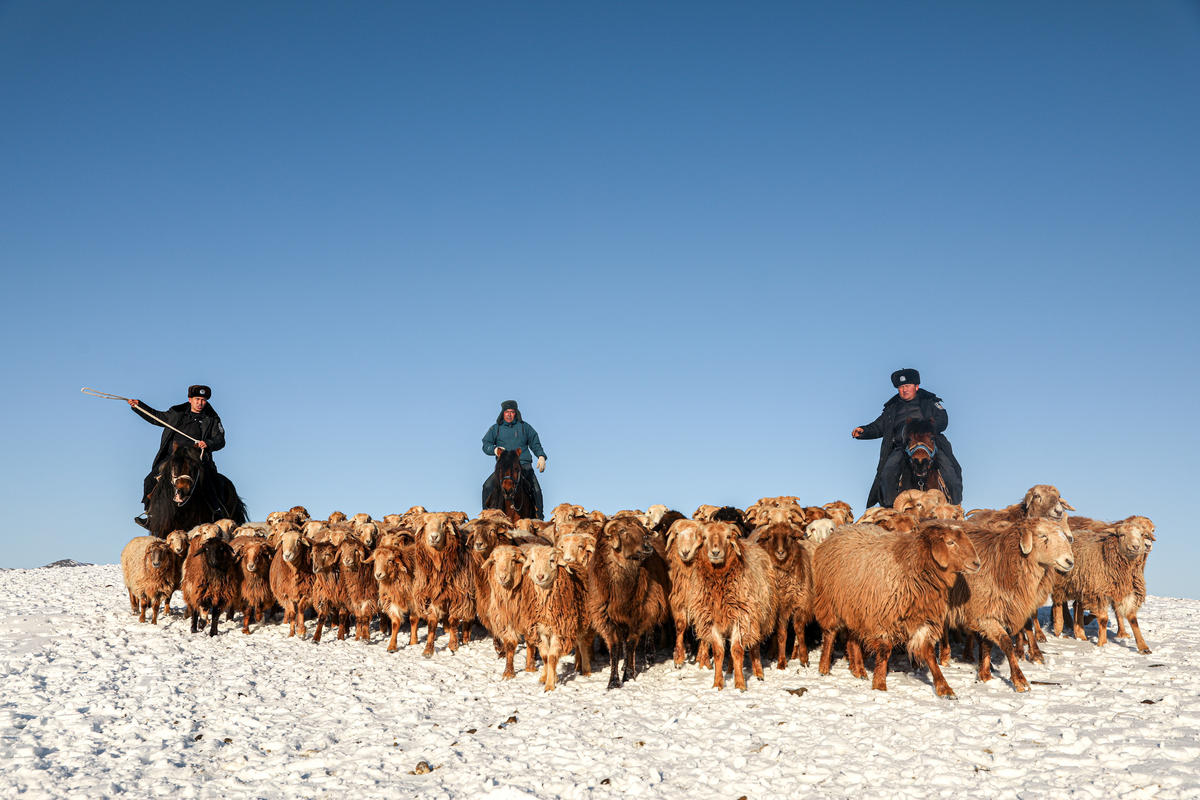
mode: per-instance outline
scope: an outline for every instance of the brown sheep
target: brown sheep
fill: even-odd
[[[886,675],[890,652],[895,645],[905,644],[911,660],[921,659],[928,667],[938,696],[954,697],[954,692],[944,678],[933,652],[947,613],[949,590],[959,572],[979,569],[980,563],[970,540],[961,528],[934,521],[921,526],[914,534],[892,533],[862,522],[842,527],[816,550],[813,559],[813,612],[823,634],[820,674],[829,675],[834,640],[839,630],[847,632],[847,653],[852,673],[865,678],[860,653],[863,645],[873,650],[876,656],[872,688],[886,692]]]
[[[608,688],[616,688],[636,674],[636,643],[653,628],[665,622],[668,612],[669,581],[665,564],[655,553],[649,533],[637,518],[624,518],[610,521],[604,525],[588,570],[587,603],[590,626],[604,639],[610,655],[610,677]],[[623,674],[618,675],[618,665],[624,655]]]
[[[428,636],[423,655],[430,658],[434,652],[434,644],[438,622],[442,621],[449,637],[448,648],[454,653],[459,647],[459,626],[474,620],[476,615],[473,583],[467,559],[461,547],[458,526],[449,513],[425,513],[415,549],[415,602],[425,616],[428,627]],[[411,644],[416,644],[416,629],[414,625]]]
[[[796,526],[784,523],[773,523],[756,530],[751,537],[752,542],[761,546],[770,557],[774,570],[777,602],[775,628],[778,669],[786,669],[788,659],[786,647],[789,621],[795,633],[795,641],[791,657],[799,659],[806,668],[809,661],[805,632],[806,625],[813,620],[812,607],[812,573],[811,554],[803,545],[804,531]]]
[[[703,547],[703,529],[704,523],[681,518],[672,524],[667,534],[667,561],[670,580],[669,606],[675,629],[675,641],[673,653],[673,662],[676,668],[681,667],[686,658],[684,639],[686,632],[694,623],[691,614],[694,596],[697,590],[696,557]],[[698,662],[703,667],[711,666],[707,644],[702,640],[698,652]]]
[[[523,636],[527,640],[526,670],[532,671],[536,637],[536,612],[532,584],[524,580],[526,563],[525,553],[519,548],[508,544],[497,544],[482,565],[483,580],[489,587],[478,607],[478,614],[498,644],[505,658],[505,666],[502,676],[503,681],[515,677],[514,661],[516,648]]]
[[[146,622],[146,607],[152,608],[151,624],[157,625],[159,599],[169,611],[169,598],[176,589],[178,569],[181,560],[166,540],[153,536],[138,536],[130,540],[122,550],[121,561],[124,582],[127,589],[132,612],[139,614],[139,622]]]
[[[340,573],[346,613],[347,617],[353,617],[355,624],[355,640],[370,641],[370,622],[379,610],[379,596],[378,585],[374,576],[374,565],[371,560],[371,553],[367,544],[355,537],[348,537],[338,546],[337,556],[340,563]]]
[[[527,579],[531,584],[538,641],[537,648],[543,659],[543,672],[540,678],[546,692],[553,691],[556,687],[558,660],[574,648],[580,674],[590,675],[591,638],[587,606],[587,578],[561,561],[561,556],[556,548],[544,545],[535,545],[528,548],[526,565]],[[640,519],[628,518],[641,526]]]
[[[387,652],[395,652],[397,648],[397,639],[400,623],[405,617],[409,617],[412,631],[416,632],[417,616],[413,594],[413,546],[404,547],[381,543],[370,557],[373,568],[373,575],[377,583],[380,610],[390,621],[390,639]]]
[[[270,589],[284,610],[284,621],[290,623],[289,637],[295,636],[298,631],[302,639],[305,634],[304,615],[309,606],[313,575],[311,557],[311,542],[295,529],[283,532],[271,562],[270,575]]]
[[[498,512],[498,516],[494,515],[481,516],[463,526],[461,532],[465,534],[464,543],[474,591],[477,618],[486,629],[491,630],[485,618],[490,584],[484,565],[496,545],[511,543],[511,534],[514,530],[511,521],[499,509],[491,509]],[[469,639],[470,630],[468,625],[466,633]]]
[[[236,536],[231,544],[241,572],[240,596],[237,608],[242,612],[243,620],[242,634],[250,634],[250,624],[256,619],[261,623],[268,619],[275,604],[275,598],[270,587],[270,567],[274,554],[274,550],[263,536]]]
[[[1013,524],[1002,523],[983,526],[967,523],[941,523],[965,528],[983,566],[978,571],[960,576],[953,585],[949,598],[948,627],[960,629],[981,637],[978,676],[980,681],[990,680],[990,648],[983,640],[990,641],[1001,649],[1008,661],[1014,690],[1022,693],[1030,687],[1019,667],[1012,637],[1020,631],[1045,597],[1044,581],[1048,570],[1070,571],[1075,565],[1066,521],[1037,517],[1020,520]],[[948,645],[942,655],[943,664],[949,658]]]
[[[319,643],[326,621],[332,629],[335,620],[338,624],[338,640],[344,639],[347,627],[345,611],[348,599],[341,578],[341,566],[338,557],[338,546],[330,541],[313,541],[311,548],[311,558],[313,578],[310,588],[310,604],[316,614],[317,623],[312,640],[314,644]]]
[[[1086,640],[1083,623],[1083,611],[1088,608],[1095,614],[1098,624],[1097,647],[1107,643],[1108,605],[1112,604],[1119,619],[1129,619],[1139,653],[1150,654],[1137,621],[1137,612],[1145,596],[1144,576],[1138,586],[1149,545],[1147,535],[1153,535],[1153,524],[1147,517],[1135,516],[1107,525],[1072,517],[1069,521],[1076,536],[1074,547],[1076,562],[1075,569],[1068,574],[1055,576],[1052,595],[1054,604],[1053,611],[1055,634],[1062,635],[1064,612],[1068,601],[1074,601],[1073,633],[1076,638]]]
[[[191,633],[197,632],[200,612],[204,609],[209,614],[210,624],[209,636],[216,636],[219,616],[222,610],[234,608],[240,600],[241,573],[231,547],[218,537],[194,540],[184,565],[182,588],[184,600],[191,614]]]
[[[738,526],[729,522],[710,522],[703,525],[703,546],[696,560],[697,585],[689,612],[698,635],[707,641],[712,650],[714,659],[714,689],[724,689],[724,659],[726,640],[730,646],[736,688],[745,692],[744,660],[746,648],[750,651],[753,673],[761,680],[763,676],[759,645],[770,633],[776,621],[776,597],[775,578],[769,556],[760,546],[743,540]]]
[[[835,525],[842,525],[852,523],[854,519],[851,506],[847,503],[843,501],[833,501],[822,506],[829,518],[835,522]]]
[[[973,509],[965,513],[965,517],[974,523],[989,524],[999,522],[1014,523],[1021,519],[1045,517],[1051,519],[1060,519],[1066,516],[1065,511],[1069,510],[1074,511],[1074,507],[1062,499],[1059,490],[1052,485],[1040,484],[1029,488],[1021,502],[999,510],[987,509]]]

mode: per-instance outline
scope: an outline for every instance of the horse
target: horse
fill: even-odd
[[[502,510],[514,524],[518,519],[534,517],[535,509],[532,488],[524,479],[523,472],[519,457],[521,452],[519,448],[515,450],[504,450],[497,456],[495,469],[489,480],[492,490],[483,503],[485,509],[493,508]]]
[[[938,489],[948,497],[950,493],[942,476],[936,460],[938,449],[935,438],[936,432],[930,421],[918,419],[911,421],[904,426],[902,437],[905,443],[899,482],[899,492],[914,488],[923,491],[930,489]]]
[[[238,495],[233,483],[214,469],[211,460],[203,459],[203,452],[198,448],[175,444],[167,459],[160,466],[157,479],[149,495],[149,531],[153,536],[164,537],[173,530],[189,530],[197,525],[228,517],[239,525],[246,523],[247,511],[244,502]]]

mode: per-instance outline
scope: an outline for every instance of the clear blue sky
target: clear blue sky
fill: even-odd
[[[516,398],[551,456],[542,479],[548,507],[565,500],[610,511],[661,502],[689,513],[702,502],[743,506],[763,495],[794,494],[814,503],[844,498],[862,512],[878,446],[848,437],[890,397],[889,372],[912,365],[944,400],[970,506],[1004,506],[1037,482],[1055,483],[1080,512],[1107,519],[1146,513],[1160,528],[1147,573],[1152,594],[1200,597],[1194,519],[1200,235],[1200,10],[1194,2],[480,3],[68,3],[0,1],[0,259],[4,270],[1,471],[6,566],[34,566],[63,557],[111,563],[136,529],[130,522],[159,434],[122,404],[81,396],[85,384],[166,408],[193,382],[210,383],[230,441],[216,462],[237,484],[255,518],[300,502],[315,514],[401,511],[413,504],[475,512],[489,462],[479,444],[502,399]]]

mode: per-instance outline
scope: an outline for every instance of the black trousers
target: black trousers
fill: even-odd
[[[533,499],[535,508],[534,517],[539,520],[544,518],[544,511],[542,491],[534,469],[530,466],[522,465],[522,480],[528,483],[532,488]],[[481,507],[486,508],[487,500],[497,489],[494,473],[488,477],[483,484],[482,491]]]
[[[880,506],[892,507],[899,492],[898,486],[905,457],[904,451],[898,448],[890,453],[880,472],[879,496]],[[958,504],[962,502],[962,477],[947,454],[940,448],[935,457],[936,464],[946,485],[949,503]]]

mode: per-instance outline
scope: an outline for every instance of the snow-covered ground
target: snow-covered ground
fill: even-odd
[[[784,672],[768,667],[765,682],[750,680],[749,692],[713,691],[711,672],[659,662],[619,690],[606,691],[606,659],[589,678],[568,677],[554,693],[543,693],[533,673],[505,682],[490,642],[479,638],[452,655],[441,636],[432,660],[410,647],[388,655],[377,631],[371,642],[290,640],[278,622],[248,636],[222,620],[219,636],[192,635],[180,616],[152,628],[130,615],[118,565],[0,571],[0,796],[177,797],[419,796],[423,798],[612,797],[896,797],[1041,797],[1200,798],[1200,601],[1150,597],[1139,618],[1153,655],[1140,656],[1127,640],[1100,649],[1090,642],[1049,638],[1045,666],[1025,665],[1032,691],[1013,693],[1002,659],[991,682],[976,683],[972,665],[954,660],[945,672],[959,699],[938,699],[924,673],[907,673],[903,656],[894,656],[885,694],[850,676],[842,659],[828,678],[795,662]]]

